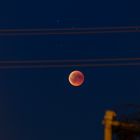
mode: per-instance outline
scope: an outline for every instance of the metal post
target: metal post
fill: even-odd
[[[116,117],[116,113],[113,111],[106,111],[104,118],[104,122],[103,120],[104,126],[104,140],[112,140],[112,122],[114,117]]]

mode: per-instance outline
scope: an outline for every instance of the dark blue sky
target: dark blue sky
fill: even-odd
[[[29,69],[8,69],[0,70],[0,109],[1,113],[0,126],[0,139],[5,140],[76,140],[103,140],[103,127],[101,123],[106,109],[114,108],[116,106],[131,103],[139,104],[140,94],[140,72],[140,67],[120,67],[90,68],[86,67],[82,68],[75,67],[67,68]],[[98,0],[90,2],[91,1],[36,1],[32,0],[28,1],[5,1],[1,2],[0,15],[0,28],[44,28],[89,27],[129,26],[133,26],[140,25],[140,14],[139,3],[132,1],[104,1]],[[140,53],[140,33],[119,33],[117,34],[83,35],[51,36],[10,36],[4,37],[0,36],[0,60],[29,60],[44,59],[48,60],[53,59],[79,59],[119,57],[139,57]],[[70,72],[76,69],[81,70],[85,75],[85,82],[83,86],[76,88],[70,86],[67,79]]]

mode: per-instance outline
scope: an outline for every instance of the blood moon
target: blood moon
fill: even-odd
[[[81,86],[84,82],[84,75],[81,71],[75,70],[73,71],[69,74],[69,75],[68,79],[71,85],[77,87],[77,86]]]

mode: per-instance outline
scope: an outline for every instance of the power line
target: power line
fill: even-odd
[[[100,58],[96,59],[90,59],[68,60],[24,60],[6,61],[0,61],[0,69],[10,69],[25,68],[58,68],[75,67],[112,67],[129,66],[140,66],[140,58],[103,58]]]
[[[96,68],[99,67],[97,68],[102,67],[125,67],[136,66],[140,66],[140,63],[120,63],[112,64],[106,63],[104,64],[74,64],[76,65],[72,64],[56,65],[47,65],[49,64],[43,65],[15,65],[9,66],[11,65],[5,66],[0,66],[0,69],[31,69],[44,68],[42,69],[47,68],[63,68],[78,67],[92,67]]]
[[[55,60],[43,60],[45,59],[41,60],[2,60],[1,59],[0,64],[3,64],[12,63],[10,64],[14,63],[12,64],[16,63],[14,64],[18,63],[23,64],[23,63],[27,64],[32,63],[62,63],[65,62],[63,63],[72,62],[70,63],[79,62],[81,63],[82,62],[87,62],[85,63],[92,62],[106,62],[110,61],[114,62],[119,61],[121,62],[126,61],[136,61],[140,60],[140,57],[121,57],[123,58],[119,57],[113,57],[111,58],[96,58],[92,59],[94,58],[90,59],[67,59],[57,60],[59,59]]]
[[[57,31],[61,30],[59,31],[64,30],[107,30],[111,29],[109,30],[114,29],[139,29],[140,27],[140,26],[116,26],[112,27],[111,26],[107,27],[79,27],[65,28],[19,28],[11,29],[13,28],[9,29],[8,28],[6,29],[0,29],[0,31],[4,31],[8,32],[11,31],[9,32],[14,32],[17,31],[15,32],[26,31],[24,32],[29,31],[55,31],[59,30]]]
[[[28,29],[0,29],[0,36],[14,36],[19,35],[17,36],[24,35],[74,35],[91,34],[96,34],[113,33],[127,33],[136,32],[140,32],[140,26],[119,26],[117,27],[97,27],[93,28],[93,27],[74,28],[44,28]]]

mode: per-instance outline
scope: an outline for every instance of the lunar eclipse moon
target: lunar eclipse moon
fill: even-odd
[[[75,70],[76,71],[72,71],[69,75],[68,79],[71,85],[76,87],[81,86],[84,82],[84,75],[81,71]]]

